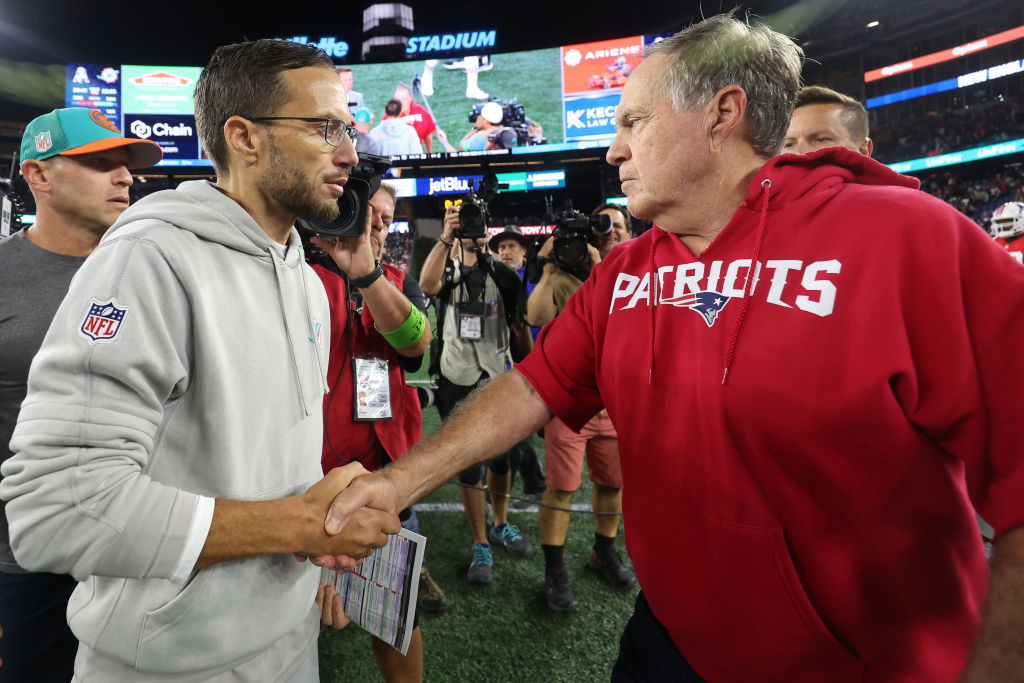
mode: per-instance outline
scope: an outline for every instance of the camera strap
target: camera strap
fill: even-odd
[[[488,307],[485,301],[487,276],[485,270],[480,267],[482,256],[478,256],[477,265],[473,267],[468,267],[459,263],[455,264],[459,272],[458,290],[460,294],[455,310],[458,329],[458,337],[465,340],[478,341],[484,339],[485,329],[485,319],[488,313]],[[470,286],[469,278],[480,279],[479,287],[474,283]]]

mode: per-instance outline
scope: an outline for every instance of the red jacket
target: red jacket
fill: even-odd
[[[362,462],[367,469],[372,471],[388,463],[380,461],[380,445],[391,460],[397,459],[422,438],[422,413],[416,390],[406,385],[399,355],[373,327],[373,319],[368,307],[364,306],[360,317],[347,304],[344,279],[318,265],[312,267],[321,279],[327,292],[331,316],[331,341],[328,380],[331,392],[324,400],[324,415],[325,423],[322,462],[324,472],[353,460]],[[351,357],[368,353],[388,360],[393,419],[371,422],[353,422],[354,389]],[[386,279],[401,290],[406,273],[393,266],[382,263]]]
[[[1024,355],[1012,350],[1024,340],[1024,271],[979,228],[947,205],[914,189],[918,183],[850,150],[832,148],[805,155],[781,155],[767,163],[749,186],[749,197],[698,259],[677,238],[657,228],[614,248],[555,321],[542,332],[535,350],[519,367],[557,416],[576,429],[605,405],[619,433],[627,546],[647,600],[686,658],[708,681],[953,681],[965,663],[986,591],[986,562],[968,493],[998,534],[1024,523],[1024,421],[1019,408],[1024,379]],[[745,278],[752,258],[760,265],[753,295],[743,296]],[[659,284],[651,308],[651,272]]]

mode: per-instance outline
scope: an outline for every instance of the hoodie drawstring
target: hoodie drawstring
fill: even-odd
[[[299,269],[303,293],[303,299],[305,306],[308,324],[311,331],[314,351],[317,361],[318,370],[321,378],[322,394],[328,394],[331,388],[327,380],[327,373],[323,365],[321,354],[322,349],[320,345],[321,331],[317,329],[317,324],[323,325],[330,324],[326,321],[317,323],[314,319],[309,300],[307,282],[306,280],[308,267],[304,264],[300,264]]]
[[[653,384],[654,356],[655,322],[654,310],[658,300],[657,281],[657,269],[655,265],[655,246],[657,241],[661,235],[661,231],[656,228],[651,229],[658,230],[651,241],[649,257],[650,273],[650,303],[648,307],[648,321],[649,327],[648,350],[649,372],[649,384]]]
[[[304,390],[296,351],[294,334],[288,313],[288,307],[284,297],[282,280],[280,269],[287,266],[274,249],[268,249],[273,261],[275,276],[278,284],[277,289],[278,297],[284,320],[286,333],[289,345],[294,377],[296,381],[299,394],[306,416],[312,415],[312,408],[307,401]]]
[[[771,179],[764,179],[761,184],[764,194],[760,218],[756,234],[753,254],[744,285],[744,295],[740,305],[740,310],[726,348],[722,380],[722,385],[726,384],[732,362],[734,358],[739,335],[748,310],[752,294],[753,285],[757,269],[758,261],[763,241],[768,211],[771,183]]]

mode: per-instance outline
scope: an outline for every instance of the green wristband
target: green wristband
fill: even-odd
[[[426,316],[413,304],[410,314],[400,327],[391,332],[382,332],[375,322],[374,327],[394,349],[402,349],[417,343],[424,335],[426,328]]]

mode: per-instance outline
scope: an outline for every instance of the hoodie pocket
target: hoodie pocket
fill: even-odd
[[[208,640],[209,634],[200,629],[185,629],[190,632],[174,632],[174,638],[160,637],[166,635],[180,622],[185,619],[196,605],[201,601],[219,568],[215,566],[198,571],[176,596],[161,606],[146,613],[142,623],[135,666],[141,671],[186,671],[190,666],[185,664],[185,659],[192,659],[195,654],[209,649],[211,644]],[[173,640],[174,657],[182,658],[180,665],[169,666],[167,640]]]
[[[627,537],[630,550],[644,591],[657,617],[666,627],[684,655],[708,680],[857,683],[863,680],[863,663],[832,634],[817,612],[803,586],[786,545],[782,528],[736,523],[695,508],[650,496],[633,494],[625,505],[628,522]],[[665,520],[671,520],[672,538],[664,538]]]

